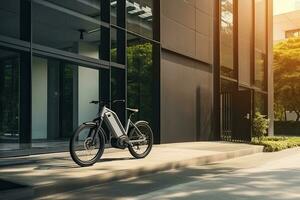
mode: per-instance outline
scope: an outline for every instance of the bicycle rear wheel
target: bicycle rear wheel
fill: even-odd
[[[129,140],[138,140],[143,138],[141,136],[136,129],[137,128],[142,135],[146,138],[146,140],[142,142],[134,143],[131,147],[129,144],[128,148],[132,156],[139,159],[139,158],[143,158],[147,156],[150,152],[152,148],[153,142],[153,135],[152,131],[150,127],[147,122],[142,121],[135,123],[136,128],[134,128],[129,132],[128,136]]]
[[[98,128],[94,125],[86,124],[81,124],[75,132],[70,140],[70,154],[74,162],[83,167],[90,166],[97,162],[103,154],[105,145],[105,141],[103,133],[96,132]],[[93,134],[94,136],[95,134],[94,139],[93,138]]]

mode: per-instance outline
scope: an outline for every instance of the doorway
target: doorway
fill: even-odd
[[[233,83],[232,87],[223,88],[223,90],[220,95],[220,101],[221,107],[220,111],[221,125],[221,139],[225,141],[250,142],[251,140],[252,129],[251,125],[253,105],[253,94],[252,90],[248,89],[241,88],[237,89]]]

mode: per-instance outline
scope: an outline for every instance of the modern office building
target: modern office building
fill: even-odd
[[[274,25],[273,29],[274,37],[274,42],[275,44],[289,38],[298,37],[300,37],[300,6],[295,10],[293,10],[289,12],[283,13],[276,15],[274,15]]]
[[[5,0],[0,2],[0,157],[66,150],[67,141],[75,128],[83,122],[93,119],[97,115],[98,107],[88,103],[92,100],[103,99],[107,100],[126,99],[127,106],[139,108],[140,112],[135,118],[148,120],[153,128],[155,143],[215,140],[233,140],[248,141],[251,136],[251,117],[256,110],[268,115],[272,120],[272,0],[106,0]],[[126,118],[125,105],[119,104],[112,106],[124,122]]]

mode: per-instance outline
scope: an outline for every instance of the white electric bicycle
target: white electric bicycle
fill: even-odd
[[[101,101],[92,101],[93,104],[98,104],[103,107],[98,114],[98,117],[92,121],[84,123],[77,128],[70,140],[70,154],[75,163],[83,167],[90,166],[96,163],[100,159],[104,152],[105,144],[110,142],[111,146],[116,148],[123,149],[128,148],[132,156],[136,158],[144,158],[149,154],[152,148],[153,140],[153,134],[148,122],[144,121],[138,121],[134,124],[131,120],[132,115],[138,112],[138,109],[125,108],[130,114],[126,125],[124,128],[116,113],[105,106],[107,102]],[[112,104],[120,102],[125,104],[125,100],[114,100]],[[108,131],[105,132],[103,127],[102,126],[104,121]]]

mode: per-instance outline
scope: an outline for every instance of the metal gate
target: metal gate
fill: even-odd
[[[221,106],[220,119],[221,117],[221,140],[227,141],[242,142],[251,142],[251,130],[252,108],[252,94],[250,90],[239,90],[241,91],[227,92],[222,92],[220,96]]]
[[[232,109],[233,111],[232,104],[232,94],[229,92],[225,92],[221,93],[221,110],[220,114],[221,128],[221,140],[227,141],[231,141],[232,137]]]

